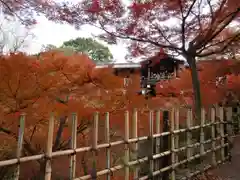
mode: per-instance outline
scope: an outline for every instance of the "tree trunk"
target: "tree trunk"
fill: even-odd
[[[59,121],[60,121],[56,137],[55,142],[53,146],[53,151],[56,151],[59,146],[61,142],[62,134],[64,129],[65,123],[66,125],[67,116],[62,116],[64,117],[60,117]]]
[[[188,59],[187,60],[190,66],[192,81],[193,90],[194,100],[194,111],[196,119],[193,119],[198,122],[196,123],[200,125],[201,119],[201,109],[202,105],[201,100],[200,81],[199,80],[197,68],[196,63],[196,59],[193,57],[188,57]],[[199,143],[200,141],[200,129],[198,129],[195,135],[194,133],[193,135],[194,140],[196,138]],[[200,164],[201,162],[201,158],[197,158],[192,162],[193,164],[191,165]]]
[[[194,103],[194,111],[196,115],[197,121],[199,121],[200,123],[201,115],[201,110],[202,104],[201,99],[200,84],[198,74],[196,63],[196,61],[194,57],[188,57],[187,60],[188,64],[189,63],[191,71],[192,83],[193,87]]]

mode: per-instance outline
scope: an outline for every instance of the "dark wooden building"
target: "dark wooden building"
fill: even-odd
[[[112,64],[111,66],[113,67],[115,75],[120,76],[124,78],[124,84],[127,85],[133,73],[135,75],[138,74],[140,78],[139,82],[141,90],[141,92],[148,89],[152,89],[155,87],[156,83],[160,81],[178,77],[178,74],[181,69],[184,68],[184,61],[174,58],[171,57],[165,54],[161,51],[161,52],[157,54],[157,55],[146,60],[142,61],[138,63],[120,63]],[[98,65],[97,68],[106,67],[109,65]]]

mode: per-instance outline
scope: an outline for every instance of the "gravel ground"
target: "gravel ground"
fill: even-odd
[[[232,157],[232,161],[221,165],[215,169],[211,171],[211,173],[221,177],[224,180],[240,180],[240,137],[239,135],[234,138],[233,142]]]

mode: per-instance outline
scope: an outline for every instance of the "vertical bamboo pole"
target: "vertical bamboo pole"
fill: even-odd
[[[178,130],[179,130],[179,121],[180,113],[179,108],[176,108],[175,111],[175,129]],[[179,147],[179,133],[175,135],[175,148],[178,149]],[[178,155],[179,154],[175,153],[175,161],[177,164],[178,160]]]
[[[109,124],[110,126],[109,119],[109,112],[107,112],[105,116],[105,142],[109,144],[110,142],[110,129]],[[110,155],[110,147],[106,148],[106,168],[109,169],[110,169],[111,164],[110,163],[111,160]],[[110,180],[111,178],[110,173],[109,173],[105,176],[107,176],[107,180]]]
[[[211,132],[212,148],[212,164],[215,165],[216,165],[216,149],[215,151],[216,146],[216,142],[215,137],[216,139],[215,126],[215,115],[216,117],[215,109],[213,108],[211,108],[211,124],[212,122],[211,128]]]
[[[168,134],[167,136],[163,136],[162,139],[161,148],[161,152],[165,152],[170,150],[170,137]],[[169,132],[169,111],[163,111],[163,132]],[[171,165],[171,156],[169,155],[165,155],[162,159],[162,167],[160,168],[169,167],[167,166]],[[170,178],[169,173],[169,171],[166,171],[162,173],[162,179],[164,180],[168,180]]]
[[[52,151],[53,136],[54,126],[54,115],[52,112],[50,119],[49,118],[48,134],[47,142],[46,157],[46,163],[45,176],[45,180],[51,180],[51,175],[52,169],[51,165]]]
[[[18,142],[16,156],[19,160],[20,159],[22,152],[23,139],[24,135],[25,123],[25,113],[22,113],[20,116],[19,123],[18,138]],[[13,179],[17,180],[19,179],[20,173],[20,161],[19,161],[16,168],[15,178]]]
[[[75,178],[76,170],[76,155],[75,150],[77,147],[77,123],[78,125],[77,121],[78,117],[77,119],[77,115],[76,113],[72,113],[72,116],[71,121],[72,119],[71,129],[72,133],[71,138],[71,147],[74,151],[74,153],[75,154],[71,155],[70,162],[70,180],[73,180]]]
[[[192,141],[192,133],[190,127],[191,129],[192,121],[192,109],[188,109],[187,114],[187,122],[186,120],[187,131],[186,136],[187,134],[187,151],[186,149],[188,164],[188,176],[190,175],[191,171],[189,165],[190,167],[190,161],[191,161],[190,159],[192,155],[192,151],[191,147]]]
[[[240,132],[240,107],[237,107],[237,121],[238,131],[238,135]]]
[[[137,111],[135,108],[133,112],[132,123],[132,138],[137,138],[138,136],[138,122]],[[134,143],[132,147],[133,147],[134,155],[133,160],[137,160],[138,156],[138,142],[137,142],[135,143]],[[138,178],[139,166],[138,164],[134,169],[134,179],[137,179]]]
[[[171,161],[172,169],[171,176],[171,180],[175,180],[176,179],[175,174],[175,139],[174,130],[175,122],[174,124],[175,118],[175,112],[174,107],[171,111],[170,121],[170,125],[171,141]]]
[[[233,121],[233,118],[232,120],[233,116],[232,109],[233,108],[229,107],[225,110],[227,111],[226,114],[226,119],[227,123],[225,129],[225,134],[227,134],[228,135],[226,139],[225,140],[227,144],[228,142],[228,146],[226,147],[225,148],[225,155],[228,156],[229,160],[231,160],[231,151],[230,153],[232,144],[233,126],[232,125]]]
[[[125,142],[125,153],[124,160],[125,168],[124,166],[125,178],[123,179],[128,180],[129,180],[129,164],[128,166],[129,160],[129,148],[128,144],[129,138],[129,112],[127,111],[125,111],[125,134],[124,138]]]
[[[177,76],[178,67],[176,66],[174,66],[174,69],[173,78],[176,78]]]
[[[206,115],[205,114],[205,110],[203,107],[201,110],[201,115],[200,130],[200,152],[201,158],[203,158],[205,150],[204,145],[205,137],[204,128]]]
[[[219,139],[215,145],[216,146],[221,146],[221,137],[222,139],[221,132],[221,125],[220,108],[217,104],[215,108],[216,109],[216,113],[215,111],[216,117],[215,119],[216,123],[215,136],[218,140]],[[221,161],[221,150],[223,148],[221,148],[217,150],[216,151],[216,161],[217,163],[220,159]]]
[[[92,180],[96,180],[97,178],[97,154],[98,146],[97,148],[98,136],[98,129],[99,117],[99,113],[97,112],[94,113],[93,126],[93,132],[92,136],[93,135],[92,145],[93,159],[92,166],[92,170],[91,177],[92,175]]]
[[[227,110],[227,130],[229,134],[229,135],[233,135],[233,131],[232,133],[233,129],[233,125],[232,127],[233,121],[233,114],[232,109],[233,108],[229,107],[225,110]]]
[[[156,134],[160,134],[161,132],[161,128],[160,119],[161,121],[160,114],[160,110],[157,110],[156,113]],[[156,154],[159,154],[160,152],[160,137],[156,138]],[[160,164],[161,160],[159,159],[155,161],[155,166],[156,170],[158,170],[162,167],[160,166],[161,162]],[[159,180],[162,178],[159,176],[158,175],[157,180]]]
[[[148,156],[149,160],[148,158],[149,162],[149,176],[150,178],[148,179],[152,179],[153,178],[154,164],[153,156],[154,154],[154,146],[153,131],[153,111],[151,111],[153,110],[149,111],[149,135],[150,147],[151,145],[150,150],[150,154]]]
[[[225,133],[224,135],[224,112],[223,107],[219,107],[219,116],[221,124],[220,123],[220,128],[221,142],[221,161],[224,161],[225,159],[224,144],[225,144],[224,141],[225,138],[224,137]]]

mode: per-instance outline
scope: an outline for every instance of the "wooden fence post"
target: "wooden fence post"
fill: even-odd
[[[110,142],[110,129],[109,124],[110,126],[109,119],[109,113],[107,112],[105,116],[105,141],[108,145]],[[111,161],[110,147],[107,147],[106,150],[106,168],[109,169],[110,169],[111,165],[110,161]],[[107,176],[107,180],[110,180],[111,178],[110,173],[109,173],[105,176]]]
[[[161,152],[164,152],[170,150],[170,139],[168,134],[167,136],[163,136],[162,139],[161,148]],[[169,111],[163,111],[163,132],[169,132]],[[165,155],[162,159],[162,168],[166,167],[170,165],[171,157],[170,155]],[[163,172],[162,176],[162,180],[169,180],[169,171],[164,171],[166,172]]]
[[[227,118],[227,130],[230,135],[233,135],[233,116],[232,107],[227,107],[226,110],[227,110],[226,114]]]
[[[99,113],[97,112],[94,113],[93,126],[93,132],[92,136],[93,134],[92,145],[92,151],[93,155],[92,168],[91,174],[92,180],[97,180],[97,158],[98,144],[97,146],[98,138],[98,129],[99,117]]]
[[[138,110],[134,109],[132,119],[132,138],[137,138],[138,136],[138,120],[137,111]],[[138,158],[138,142],[134,143],[133,142],[132,148],[134,153],[133,160],[137,160]],[[134,167],[134,179],[137,179],[138,177],[139,169],[139,165],[138,165]]]
[[[154,151],[154,145],[153,130],[153,112],[152,109],[149,113],[149,135],[150,147],[149,146],[150,150],[148,155],[149,167],[149,179],[152,180],[153,180],[154,163],[153,159]]]
[[[192,133],[191,129],[192,123],[192,109],[188,109],[187,114],[187,119],[186,124],[187,128],[186,135],[187,136],[186,143],[187,147],[186,152],[188,163],[187,162],[188,169],[187,176],[190,176],[191,170],[189,166],[191,165],[191,163],[190,159],[192,155],[192,150],[191,146],[192,142]]]
[[[45,180],[51,180],[51,176],[52,168],[51,163],[52,153],[53,139],[54,123],[54,114],[52,113],[50,118],[49,120],[48,135],[47,142],[46,157],[45,156],[46,160],[45,176]]]
[[[237,119],[238,131],[238,135],[240,132],[240,108],[238,104],[237,111]]]
[[[224,139],[225,141],[224,135],[225,137],[224,128],[224,122],[225,124],[224,119],[224,112],[223,107],[219,107],[219,112],[220,124],[220,128],[221,144],[221,161],[225,161],[226,155],[224,149],[224,143],[225,145]]]
[[[238,106],[234,106],[232,109],[232,113],[233,125],[233,129],[234,135],[237,135],[239,132],[240,131],[239,126],[239,111],[240,113],[239,109],[240,110]]]
[[[215,119],[216,115],[215,111],[216,112],[214,108],[211,108],[211,132],[212,148],[212,164],[215,166],[217,162],[216,161],[216,142],[215,137],[216,139],[216,134],[215,129],[216,131]]]
[[[25,120],[25,113],[23,113],[20,115],[19,122],[18,138],[18,142],[16,156],[18,159],[21,157],[22,151],[23,140],[24,136]],[[15,180],[18,180],[20,175],[20,160],[18,164],[17,164],[15,176]]]
[[[205,149],[204,147],[205,135],[204,128],[206,116],[204,107],[203,109],[202,107],[201,111],[201,115],[200,130],[200,154],[202,159],[204,156]]]
[[[174,132],[175,128],[175,122],[174,124],[175,118],[174,114],[175,115],[174,107],[171,111],[170,124],[171,141],[171,161],[172,169],[171,176],[171,180],[175,180],[176,179],[175,174],[175,165],[174,167],[175,161],[175,155],[176,157],[175,153],[176,155],[175,150],[175,136]]]
[[[76,113],[72,113],[72,116],[71,121],[72,119],[71,129],[72,133],[71,138],[71,147],[74,151],[75,152],[71,155],[70,162],[70,180],[73,180],[75,178],[76,170],[76,153],[75,151],[77,147],[77,125],[78,127],[77,119],[77,115]]]
[[[124,171],[125,175],[124,180],[129,180],[129,163],[128,165],[129,161],[129,147],[128,143],[129,139],[129,112],[127,111],[125,111],[125,129],[124,127],[125,131],[124,139],[125,141],[125,149],[124,164]]]
[[[179,130],[179,125],[180,127],[179,121],[180,113],[179,108],[176,108],[175,111],[175,129],[178,130]],[[175,136],[175,148],[178,149],[179,147],[179,134],[178,132]],[[178,162],[178,153],[175,153],[175,160],[177,164]]]
[[[160,110],[157,110],[156,115],[156,134],[160,134],[161,132],[161,124],[160,119],[161,121],[160,114]],[[156,150],[155,148],[156,154],[159,154],[161,149],[160,148],[160,143],[161,145],[160,139],[162,139],[158,137],[157,139],[156,137]],[[161,168],[161,160],[159,159],[155,161],[155,169],[158,170]],[[161,176],[159,175],[154,179],[159,180],[161,180]]]
[[[231,156],[230,149],[231,151],[232,141],[231,136],[233,135],[232,122],[233,122],[232,119],[232,109],[233,108],[230,107],[226,108],[226,120],[227,122],[225,127],[225,131],[224,133],[229,135],[227,136],[225,141],[226,141],[227,144],[228,142],[228,147],[227,145],[225,149],[225,153],[229,158],[229,160],[231,160]]]

